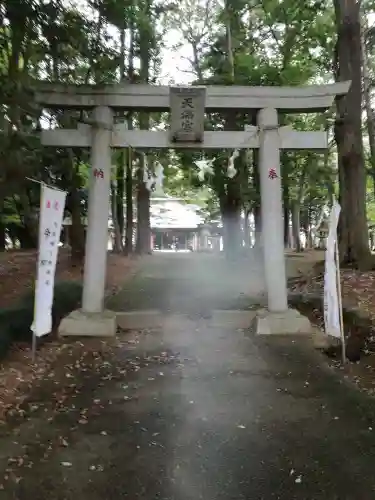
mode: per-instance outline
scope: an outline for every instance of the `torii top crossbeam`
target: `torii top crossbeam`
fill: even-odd
[[[350,82],[341,82],[333,84],[298,87],[259,87],[237,86],[206,86],[206,111],[216,111],[225,109],[242,110],[258,110],[264,108],[274,108],[284,112],[313,112],[320,111],[330,108],[335,97],[346,94],[350,86]],[[48,108],[72,108],[89,109],[99,106],[108,106],[115,109],[128,109],[158,111],[166,111],[170,109],[169,93],[171,89],[167,86],[156,86],[140,84],[122,84],[97,86],[83,85],[65,85],[41,82],[36,87],[35,99],[41,105]]]

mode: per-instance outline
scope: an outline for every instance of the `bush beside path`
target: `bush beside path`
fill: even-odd
[[[55,284],[55,297],[53,311],[54,332],[41,339],[35,364],[31,363],[31,333],[30,328],[33,316],[33,306],[34,298],[33,287],[35,282],[37,253],[33,251],[12,252],[0,254],[0,421],[4,420],[9,411],[13,413],[19,411],[23,401],[33,384],[47,373],[62,355],[72,359],[79,357],[85,350],[90,348],[91,339],[86,339],[84,345],[80,342],[57,339],[56,328],[61,318],[80,306],[82,292],[83,266],[72,267],[69,252],[63,249],[59,254]],[[108,254],[106,296],[114,295],[136,271],[139,263],[136,259],[114,254]]]
[[[350,361],[343,367],[340,360],[340,347],[327,349],[330,367],[340,370],[344,378],[353,383],[361,390],[371,395],[375,395],[375,271],[362,272],[362,271],[344,268],[340,271],[344,322],[344,326],[348,356]],[[308,315],[311,321],[323,330],[324,329],[323,304],[324,276],[324,263],[321,259],[309,272],[289,281],[290,299],[292,305],[296,307],[304,314]]]

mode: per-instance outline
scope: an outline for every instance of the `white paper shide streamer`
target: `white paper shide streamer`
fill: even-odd
[[[66,192],[50,188],[42,184],[41,191],[41,199],[39,229],[39,251],[37,271],[37,277],[35,289],[34,319],[31,329],[36,337],[41,337],[51,332],[52,328],[52,310],[55,274],[60,238],[66,198]]]
[[[212,175],[214,174],[213,165],[213,161],[215,160],[196,160],[195,163],[199,170],[198,175],[199,180],[203,182],[204,180],[205,175],[208,174]]]
[[[214,159],[210,160],[199,160],[195,162],[199,170],[198,175],[199,180],[203,182],[206,174],[213,175],[214,173],[213,165]],[[236,148],[228,159],[228,164],[226,173],[227,177],[231,179],[234,178],[237,173],[237,171],[233,163],[240,153]]]
[[[239,150],[236,149],[229,158],[228,162],[227,175],[230,179],[234,178],[237,173],[237,171],[234,165],[234,163],[235,159],[240,155]]]
[[[164,176],[164,171],[163,167],[160,162],[157,162],[155,166],[155,173],[154,178],[155,184],[154,188],[156,193],[164,191],[163,190]]]
[[[143,177],[143,181],[147,190],[151,192],[153,190],[160,193],[163,191],[164,173],[164,169],[160,162],[155,163],[154,173],[149,173],[147,157],[144,153],[144,164]]]
[[[340,309],[341,305],[340,288],[338,279],[339,275],[338,262],[336,262],[338,253],[337,250],[337,228],[341,207],[336,201],[333,204],[329,219],[328,235],[327,240],[327,247],[325,255],[324,297],[324,316],[325,330],[327,334],[338,338],[342,338],[343,334],[341,322],[341,314]]]

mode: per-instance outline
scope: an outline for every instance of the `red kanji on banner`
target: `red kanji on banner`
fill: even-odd
[[[274,179],[278,177],[278,176],[275,169],[271,168],[269,171],[268,177],[271,179]]]
[[[56,200],[53,205],[54,210],[58,210],[59,208],[59,204]],[[49,199],[46,204],[46,208],[51,208],[51,202]]]
[[[94,176],[95,178],[99,178],[103,179],[104,177],[104,173],[102,169],[95,169],[94,172]]]

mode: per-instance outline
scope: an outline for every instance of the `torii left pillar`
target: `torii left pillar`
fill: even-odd
[[[104,306],[104,295],[106,275],[108,239],[108,219],[110,195],[111,155],[111,140],[113,120],[112,111],[109,107],[101,106],[94,109],[94,125],[91,132],[92,139],[91,150],[91,167],[89,189],[88,212],[88,224],[86,242],[84,273],[84,284],[82,304],[83,311],[89,313],[98,313],[102,311]]]
[[[105,283],[106,279],[108,236],[108,218],[110,198],[111,158],[111,148],[113,121],[113,113],[110,107],[104,106],[99,106],[94,109],[92,126],[80,132],[91,134],[91,167],[89,187],[88,214],[88,225],[87,229],[83,288],[82,309],[74,312],[61,321],[58,333],[63,336],[113,336],[116,332],[116,316],[114,312],[104,310]],[[75,133],[80,134],[79,129]]]

